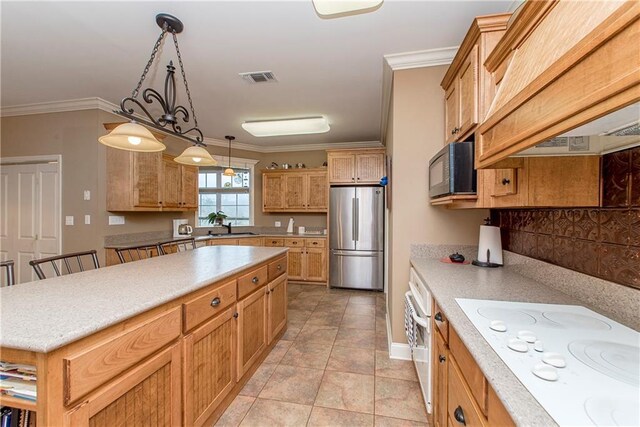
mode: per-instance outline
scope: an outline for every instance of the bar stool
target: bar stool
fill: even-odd
[[[40,264],[50,263],[55,276],[60,276],[64,274],[70,274],[85,271],[85,267],[83,263],[83,258],[89,258],[92,264],[94,269],[100,268],[96,250],[92,250],[86,251],[59,255],[30,261],[29,263],[33,268],[40,281],[46,279],[46,276]],[[66,273],[62,269],[58,266],[65,266]],[[77,263],[77,269],[74,267]],[[75,263],[71,262],[75,259]]]
[[[15,284],[14,267],[14,261],[12,260],[8,260],[0,262],[0,268],[2,268],[6,269],[5,273],[6,281],[6,286],[12,286]]]
[[[141,246],[122,248],[116,249],[116,253],[121,263],[125,263],[129,262],[142,260],[156,256],[162,255],[162,250],[160,245],[141,245]]]

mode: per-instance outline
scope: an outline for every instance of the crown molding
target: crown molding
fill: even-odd
[[[447,65],[451,63],[458,49],[458,45],[453,47],[449,47],[393,54],[384,55],[384,61],[388,64],[392,71],[415,68],[427,67],[443,65]]]
[[[119,109],[119,106],[98,97],[28,104],[4,107],[0,107],[0,117],[8,117],[41,114],[66,112],[86,110],[100,110],[111,113]],[[323,143],[313,144],[280,145],[273,146],[236,142],[232,143],[232,147],[236,149],[262,153],[306,151],[326,150],[336,148],[355,148],[378,147],[383,145],[378,141],[359,141],[355,142]],[[204,143],[211,146],[228,147],[228,141],[205,137]]]

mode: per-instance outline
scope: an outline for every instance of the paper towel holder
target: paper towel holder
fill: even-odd
[[[478,259],[472,260],[472,265],[488,268],[494,268],[504,266],[500,263],[491,262],[491,248],[486,248],[486,261],[480,261],[481,255],[480,251],[482,246],[482,241],[480,241],[479,244],[479,248]],[[501,245],[499,241],[499,228],[497,229],[498,237],[497,247],[493,249],[495,250],[502,251]],[[487,228],[495,228],[491,226],[491,222],[490,218],[486,218],[484,226],[487,226]],[[483,235],[482,226],[481,227],[481,240]],[[497,258],[501,260],[501,255],[493,258],[495,259]]]

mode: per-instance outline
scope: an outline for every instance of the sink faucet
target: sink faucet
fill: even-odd
[[[230,223],[226,225],[224,224],[220,224],[224,227],[228,229],[228,234],[231,234],[232,232],[232,224],[230,221]]]

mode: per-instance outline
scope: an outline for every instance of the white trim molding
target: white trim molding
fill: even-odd
[[[409,345],[405,343],[397,343],[392,341],[391,327],[390,320],[389,316],[387,311],[386,319],[388,346],[389,357],[392,359],[407,360],[412,360],[411,355],[411,350]]]
[[[446,65],[450,64],[458,51],[459,45],[453,47],[449,47],[426,50],[384,55],[385,61],[393,71],[407,69]]]

